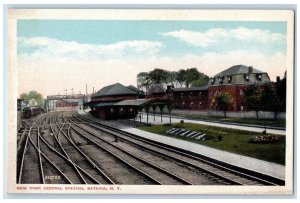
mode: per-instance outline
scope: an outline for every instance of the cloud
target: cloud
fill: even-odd
[[[224,40],[231,40],[231,41],[235,40],[253,42],[264,44],[285,40],[285,35],[278,33],[273,33],[269,30],[251,29],[243,27],[240,27],[235,29],[230,29],[216,28],[210,29],[204,32],[198,32],[186,30],[182,30],[162,33],[160,35],[179,39],[190,45],[202,47],[207,47],[215,44],[224,42]]]
[[[73,41],[68,42],[52,38],[42,37],[37,37],[29,38],[20,37],[18,40],[19,54],[32,55],[32,56],[47,57],[80,58],[97,58],[114,57],[127,56],[133,54],[137,54],[150,55],[158,53],[163,47],[162,43],[154,41],[141,40],[125,41],[118,42],[110,44],[88,44],[80,43]]]
[[[18,57],[19,87],[19,93],[26,92],[34,89],[46,95],[61,93],[62,95],[64,89],[69,89],[74,88],[74,92],[78,93],[78,91],[85,92],[85,84],[88,84],[89,93],[91,93],[93,85],[97,91],[104,86],[119,82],[125,85],[136,85],[136,76],[139,72],[152,70],[155,68],[161,68],[175,71],[188,68],[195,67],[200,71],[212,77],[219,72],[224,70],[234,65],[243,64],[267,72],[274,82],[276,76],[283,76],[287,63],[285,54],[280,52],[270,55],[257,52],[252,52],[248,50],[236,50],[226,53],[209,52],[202,55],[188,54],[180,57],[164,56],[151,56],[143,58],[131,56],[129,57],[98,59],[92,60],[88,58],[84,59],[54,58],[39,57],[35,55],[26,56],[22,55]]]

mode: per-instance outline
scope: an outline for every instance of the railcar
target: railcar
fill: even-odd
[[[25,107],[23,110],[23,117],[25,118],[29,118],[37,115],[43,112],[43,109],[41,107],[37,106],[33,106],[31,107]]]

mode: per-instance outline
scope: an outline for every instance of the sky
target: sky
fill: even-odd
[[[19,83],[19,94],[33,90],[40,92],[44,96],[57,94],[72,93],[86,93],[86,83],[90,94],[94,87],[96,92],[103,87],[118,82],[125,85],[136,85],[136,77],[139,72],[147,72],[157,68],[175,71],[195,67],[201,72],[211,77],[224,70],[234,65],[243,64],[267,72],[274,82],[277,76],[283,77],[287,64],[286,22],[200,21],[195,21],[111,20],[18,20],[17,27],[17,43]]]

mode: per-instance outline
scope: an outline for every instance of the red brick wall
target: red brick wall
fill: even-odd
[[[225,85],[223,86],[210,86],[208,91],[209,93],[208,99],[209,101],[208,109],[211,110],[216,110],[214,106],[213,105],[213,100],[216,95],[222,91],[225,91],[229,93],[233,98],[233,102],[231,108],[229,108],[229,111],[241,111],[241,106],[243,106],[243,110],[246,111],[247,109],[247,108],[244,103],[244,90],[248,87],[246,86],[229,85]]]
[[[60,100],[62,101],[57,101],[56,103],[56,107],[74,107],[78,106],[78,103],[69,103],[65,101],[64,101]]]
[[[202,90],[200,91],[177,91],[173,93],[174,97],[174,108],[177,109],[205,110],[209,109],[208,108],[208,91],[206,90]]]

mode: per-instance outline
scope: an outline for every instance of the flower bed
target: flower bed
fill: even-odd
[[[249,142],[252,143],[264,144],[269,143],[274,143],[279,141],[279,136],[271,135],[265,135],[261,136],[257,136],[253,138],[251,138]]]

